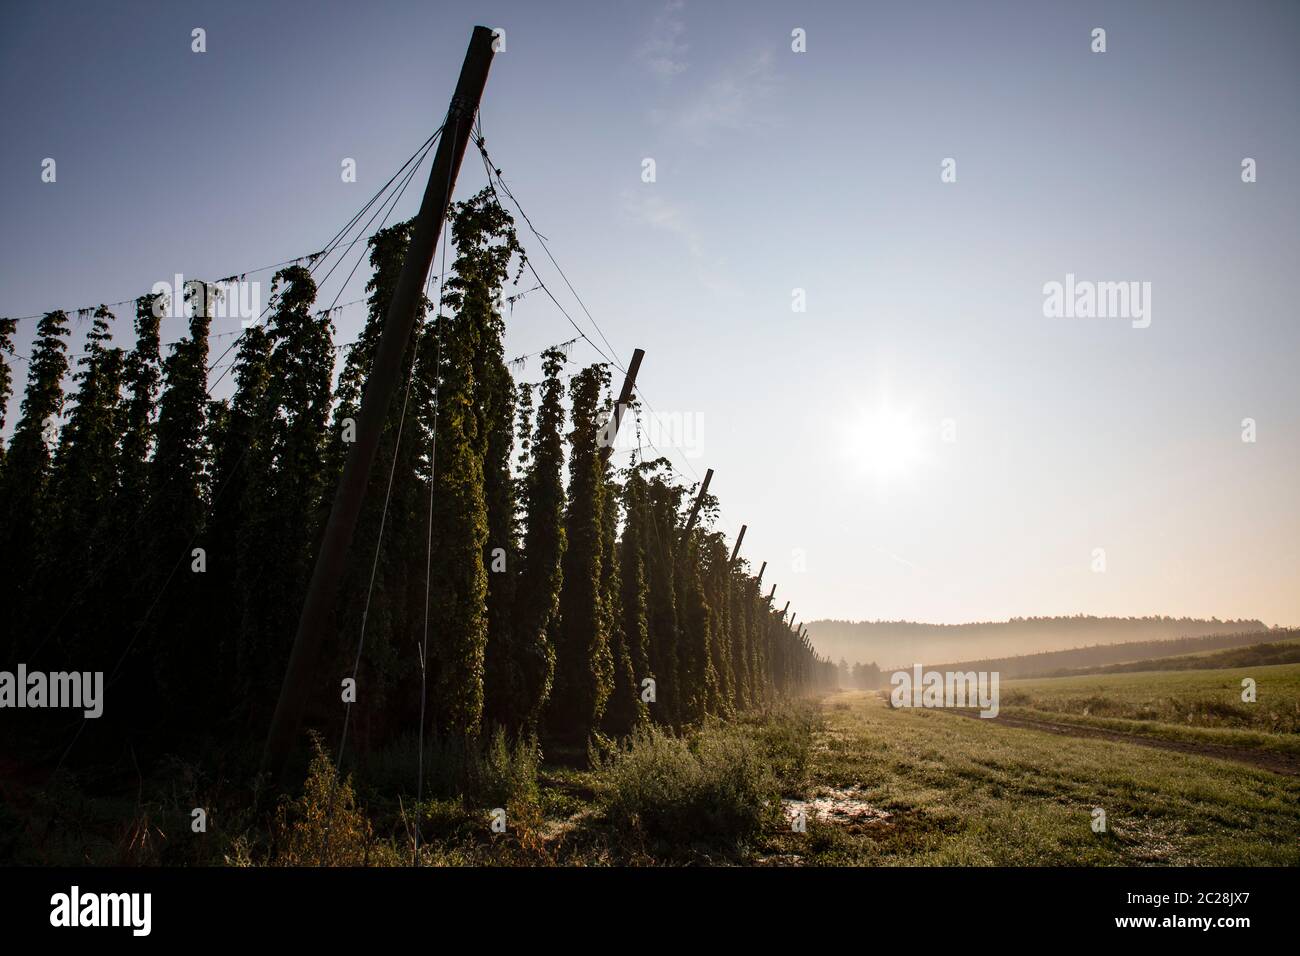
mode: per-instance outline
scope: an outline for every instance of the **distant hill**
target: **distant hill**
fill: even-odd
[[[1300,662],[1300,629],[1269,632],[1270,636],[1277,634],[1276,638],[1265,643],[1258,643],[1210,652],[1132,661],[1101,666],[1075,668],[1046,673],[1037,676],[1052,677],[1082,676],[1127,673],[1158,670],[1167,671],[1251,667]],[[1208,638],[1207,640],[1222,640],[1222,638]],[[1260,635],[1247,635],[1254,639]]]
[[[1219,652],[1231,653],[1252,645],[1259,645],[1263,639],[1286,641],[1300,636],[1300,631],[1279,629],[1271,631],[1135,642],[1106,645],[1096,645],[1030,655],[926,665],[940,671],[960,670],[997,671],[1004,678],[1046,677],[1108,672],[1115,668],[1143,670],[1154,669],[1178,669],[1164,662],[1174,660],[1199,659],[1203,656],[1220,656]]]
[[[1259,620],[1228,620],[1161,617],[1123,618],[1082,616],[1015,618],[1005,621],[949,625],[908,622],[862,622],[819,620],[808,623],[809,636],[818,651],[836,662],[842,658],[851,663],[876,662],[883,670],[942,661],[969,661],[985,658],[1006,658],[1102,645],[1175,640],[1181,638],[1266,632],[1268,628]],[[1154,656],[1153,652],[1142,652],[1134,656]]]

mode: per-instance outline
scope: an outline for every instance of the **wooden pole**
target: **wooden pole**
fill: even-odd
[[[781,619],[784,621],[787,612],[791,601],[787,601],[781,613]]]
[[[619,397],[614,406],[610,418],[598,433],[598,444],[603,448],[603,453],[607,458],[611,453],[624,415],[632,400],[636,379],[645,351],[637,347],[626,371]]]
[[[776,583],[774,583],[769,594],[768,599],[769,604],[773,601],[775,592],[777,587]]]
[[[402,360],[411,337],[423,290],[493,58],[493,31],[478,25],[474,28],[449,107],[433,164],[366,385],[356,429],[356,441],[352,444],[339,482],[311,578],[291,654],[263,754],[262,770],[279,778],[296,737],[313,685],[323,639],[334,629],[334,605],[389,406],[401,373]]]
[[[704,478],[689,516],[682,538],[683,542],[687,540],[693,528],[701,506],[703,498],[707,491],[713,475],[713,469],[708,469]]]
[[[747,525],[742,525],[733,549],[729,564],[733,565],[735,563],[747,529]]]
[[[765,560],[761,566],[756,579],[756,587],[761,594],[761,586],[762,578],[764,574],[767,562]]]

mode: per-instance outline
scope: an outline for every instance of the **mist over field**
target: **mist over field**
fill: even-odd
[[[808,622],[809,634],[817,651],[833,660],[845,659],[850,664],[875,662],[883,669],[908,667],[915,663],[932,664],[971,661],[982,658],[1019,656],[1091,646],[1268,631],[1260,620],[1228,620],[1160,617],[1126,618],[1076,616],[1070,617],[1017,618],[1001,622],[976,622],[956,625],[934,624],[903,621],[849,621],[819,620]]]

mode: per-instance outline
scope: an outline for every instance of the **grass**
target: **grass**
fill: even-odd
[[[1300,865],[1300,779],[1223,760],[1096,738],[1065,736],[932,710],[892,709],[878,694],[848,692],[704,725],[680,736],[652,729],[605,751],[586,767],[542,760],[532,741],[509,747],[502,736],[471,748],[435,743],[427,753],[424,800],[414,801],[415,745],[404,741],[336,775],[329,754],[319,753],[301,790],[274,801],[245,786],[209,780],[184,768],[163,768],[129,795],[109,796],[65,775],[6,811],[12,859],[33,863],[119,863],[157,865],[410,865],[418,827],[421,865],[1165,865]],[[1238,715],[1240,672],[1229,670],[1016,681],[1003,686],[1003,710],[1146,727],[1150,733],[1209,734],[1217,741],[1259,738],[1278,746],[1296,744],[1253,711]],[[1291,713],[1300,697],[1296,666],[1248,668],[1259,687],[1259,713]],[[797,832],[782,811],[782,799],[806,810],[807,832]],[[209,807],[208,833],[190,833],[189,807]],[[1095,808],[1106,811],[1107,830],[1096,834],[1091,827]],[[493,809],[506,810],[505,833],[491,828]]]
[[[1300,754],[1300,663],[1211,670],[1179,670],[1007,681],[1002,687],[1001,713],[1009,717],[1024,716],[1186,741]],[[1247,678],[1255,680],[1256,702],[1242,702],[1242,681]]]
[[[1238,668],[1291,663],[1300,663],[1300,639],[1287,639],[1234,648],[1201,651],[1171,657],[1146,659],[1113,664],[1071,669],[1043,676],[1059,677],[1092,676],[1134,672]]]
[[[834,824],[811,825],[806,834],[773,830],[762,850],[770,858],[809,864],[1003,865],[1127,865],[1150,864],[1227,865],[1295,865],[1300,862],[1300,780],[1221,761],[1098,740],[1062,737],[998,725],[997,720],[971,720],[934,710],[891,709],[875,695],[856,693],[835,696],[826,709],[825,745],[814,760],[814,784],[837,790],[852,789],[856,797],[891,815],[885,822],[852,829]],[[1105,809],[1109,828],[1103,835],[1091,831],[1092,809]]]
[[[484,742],[430,739],[426,741],[423,758],[424,794],[439,799],[462,797],[467,804],[491,808],[536,802],[538,798],[536,779],[540,761],[540,748],[535,738],[511,742],[499,728]],[[383,800],[386,794],[411,792],[420,765],[418,740],[412,734],[365,758],[357,767],[358,778],[363,781],[368,797]]]
[[[735,851],[760,834],[765,823],[773,822],[778,792],[775,774],[756,740],[741,727],[717,725],[689,737],[679,737],[653,727],[641,732],[598,767],[600,805],[610,823],[652,843],[657,852],[669,854],[701,845]]]

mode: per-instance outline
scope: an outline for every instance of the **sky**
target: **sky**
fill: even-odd
[[[966,621],[1057,614],[1216,616],[1300,625],[1300,329],[1296,320],[1300,9],[1295,3],[1128,3],[506,2],[128,3],[50,3],[9,8],[0,37],[0,316],[129,299],[178,274],[214,279],[316,251],[439,125],[475,23],[504,30],[480,111],[488,150],[604,336],[598,334],[528,230],[521,235],[548,286],[587,335],[625,364],[635,346],[646,350],[638,384],[661,424],[651,437],[689,482],[713,467],[723,532],[748,526],[742,552],[803,619]],[[1068,278],[1149,288],[1146,316],[1048,316],[1045,285]],[[507,355],[528,354],[577,335],[558,307],[538,291],[508,313]],[[481,163],[468,156],[457,189],[462,199],[485,185]],[[336,342],[354,338],[363,316],[359,305],[338,315]],[[322,299],[361,298],[364,267],[346,288],[322,287]],[[238,320],[222,320],[213,346],[224,349]],[[34,321],[23,321],[15,345],[27,355]],[[599,361],[594,347],[578,342],[574,361]],[[192,29],[206,30],[206,53],[192,52]],[[43,159],[56,159],[56,182],[41,181]],[[356,160],[357,182],[342,182],[343,159]],[[1243,182],[1243,159],[1255,160],[1256,182]],[[164,320],[165,341],[183,333],[176,319]],[[415,212],[417,185],[396,214]],[[535,357],[518,376],[541,377]],[[74,352],[89,322],[74,323]]]

